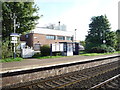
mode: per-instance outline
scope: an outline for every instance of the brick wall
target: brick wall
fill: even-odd
[[[46,39],[46,35],[44,34],[30,33],[29,35],[28,33],[28,37],[27,39],[25,35],[23,35],[21,36],[22,40],[21,38],[22,41],[26,41],[28,46],[32,47],[31,46],[33,47],[34,44],[39,44],[43,45],[47,44],[48,45],[53,43],[64,42],[72,42],[72,40],[56,40]]]

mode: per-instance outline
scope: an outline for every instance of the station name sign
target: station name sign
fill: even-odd
[[[15,33],[11,33],[10,35],[12,38],[11,44],[12,43],[17,43],[17,37],[19,37],[19,34]]]

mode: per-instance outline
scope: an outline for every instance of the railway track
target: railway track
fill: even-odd
[[[120,79],[120,74],[117,75],[103,82],[101,82],[101,83],[90,88],[89,90],[101,89],[104,90],[109,89],[113,89],[120,90],[120,85],[119,87]]]
[[[7,86],[2,88],[2,90],[9,89],[22,90],[26,89],[24,90],[32,90],[36,89],[43,90],[54,90],[62,88],[68,88],[72,86],[73,84],[73,86],[77,83],[84,81],[86,81],[90,79],[101,75],[105,75],[107,73],[113,73],[114,71],[114,74],[118,74],[118,70],[120,70],[120,66],[117,64],[120,63],[120,59],[119,61],[117,61],[110,63],[105,64],[91,68],[89,68],[82,70],[69,73],[61,75],[56,76],[54,77],[50,77],[42,80],[42,79],[29,82],[15,85]],[[91,88],[89,87],[83,87],[86,88]]]

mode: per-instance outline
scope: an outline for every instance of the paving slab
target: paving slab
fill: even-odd
[[[114,56],[118,56],[118,54],[109,54],[111,55],[106,55],[92,56],[82,56],[78,55],[74,56],[70,56],[58,58],[48,59],[32,59],[34,58],[30,59],[26,59],[21,61],[12,62],[2,63],[2,71],[0,71],[0,73],[3,73],[12,72],[26,70],[40,68],[50,67],[55,66],[67,64],[81,62],[82,62],[98,59],[105,58]]]

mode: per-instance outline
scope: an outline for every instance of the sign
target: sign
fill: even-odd
[[[17,33],[12,33],[9,35],[13,38],[12,39],[11,43],[17,43],[17,37],[19,37],[19,34]]]
[[[13,42],[14,41],[17,41],[17,37],[12,37]]]
[[[56,52],[63,51],[63,44],[52,44],[52,52]]]
[[[19,34],[17,33],[11,33],[10,36],[17,37],[19,37]]]
[[[11,41],[11,43],[17,43],[17,41]]]

